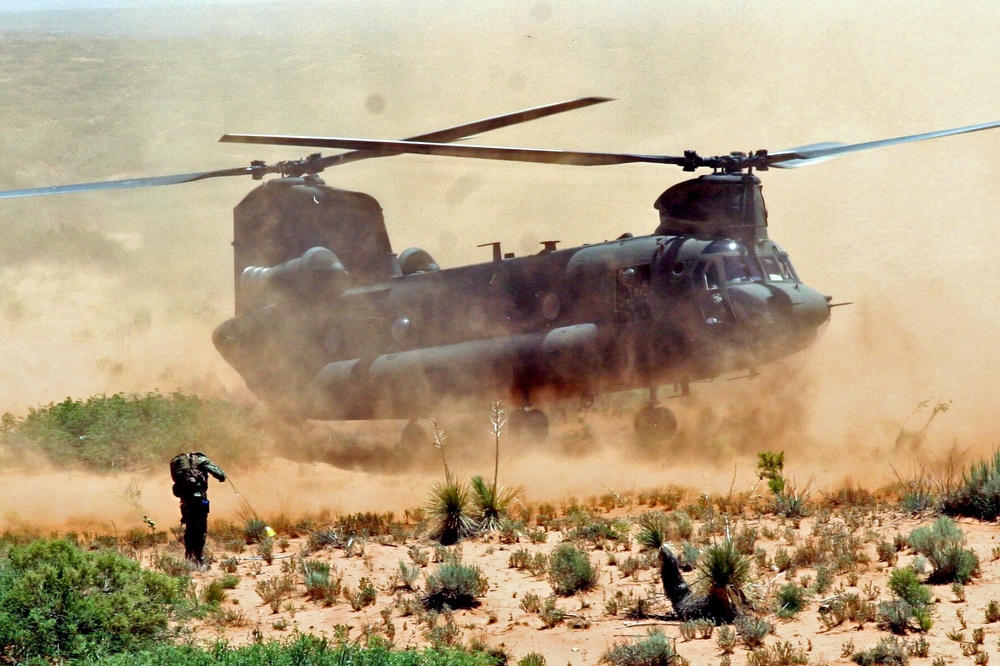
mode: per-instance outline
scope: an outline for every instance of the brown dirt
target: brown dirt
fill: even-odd
[[[655,567],[630,578],[623,575],[615,563],[640,554],[636,543],[627,547],[610,542],[603,550],[590,550],[591,560],[600,567],[599,583],[594,590],[556,601],[559,608],[568,613],[567,621],[547,630],[537,615],[524,611],[519,604],[526,594],[535,593],[543,600],[553,592],[548,580],[509,567],[509,554],[520,548],[548,554],[564,535],[551,531],[545,544],[533,545],[522,537],[519,543],[502,544],[496,536],[466,540],[460,545],[464,562],[477,564],[489,580],[489,590],[477,609],[456,611],[454,617],[464,643],[476,639],[503,648],[516,660],[531,652],[541,652],[549,663],[592,664],[614,643],[644,636],[649,629],[659,627],[676,642],[677,650],[693,664],[716,662],[721,655],[715,635],[711,640],[683,640],[679,622],[669,618],[670,607],[659,592],[659,577]],[[389,613],[397,646],[426,646],[427,623],[401,611],[396,598],[418,596],[426,575],[435,569],[433,562],[423,569],[416,594],[403,590],[394,579],[401,560],[412,564],[407,549],[413,545],[431,554],[434,544],[425,538],[365,541],[361,551],[323,550],[307,556],[327,562],[343,575],[345,588],[356,589],[362,576],[370,579],[378,590],[376,603],[357,612],[341,597],[331,607],[308,599],[300,582],[275,614],[254,590],[258,582],[281,576],[302,554],[306,539],[297,538],[267,566],[250,548],[239,554],[214,551],[217,558],[237,557],[238,586],[229,592],[221,607],[232,613],[242,612],[241,626],[222,625],[209,618],[196,633],[205,640],[224,638],[238,645],[257,636],[282,637],[295,630],[333,636],[337,625],[349,625],[352,639],[385,631],[384,613]],[[984,608],[995,597],[1000,574],[995,526],[966,520],[959,521],[969,545],[982,560],[982,575],[965,588],[965,601],[958,601],[949,585],[933,586],[932,629],[924,637],[929,643],[929,659],[916,659],[911,663],[929,663],[932,658],[944,657],[947,663],[961,659],[961,646],[947,635],[962,630],[969,641],[975,628],[985,630],[983,651],[997,658],[998,625],[985,622]],[[807,652],[810,664],[851,663],[840,655],[850,642],[856,650],[868,649],[890,633],[872,623],[826,629],[819,618],[820,599],[814,594],[805,609],[792,620],[781,620],[768,613],[770,592],[789,580],[816,579],[815,569],[799,568],[793,577],[773,570],[756,573],[752,586],[776,632],[765,641],[768,646],[786,641]],[[874,509],[867,513],[854,533],[868,542],[865,551],[872,562],[859,566],[854,586],[847,574],[838,575],[831,591],[822,596],[827,600],[842,591],[882,600],[890,598],[886,585],[889,568],[878,560],[873,543],[930,523],[933,517],[907,517],[888,509]],[[767,517],[745,517],[732,522],[733,532],[746,527],[773,531],[775,538],[758,537],[757,546],[772,556],[779,546],[791,552],[818,530],[815,517],[802,520],[800,525]],[[618,592],[653,598],[653,617],[634,620],[607,612],[606,602]],[[596,499],[584,503],[604,517],[634,516],[653,509],[637,505],[633,496],[626,506],[602,511]],[[208,572],[194,574],[198,588],[221,576],[218,560]],[[739,646],[732,657],[732,664],[747,664],[748,650]],[[905,567],[914,556],[903,550],[896,565]],[[843,526],[836,510],[830,525]],[[165,551],[179,553],[179,545],[172,544]],[[575,619],[587,628],[575,628],[569,623]]]

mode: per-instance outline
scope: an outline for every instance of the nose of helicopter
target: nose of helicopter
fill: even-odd
[[[728,288],[730,302],[737,318],[744,323],[779,328],[783,333],[796,337],[806,336],[814,333],[829,319],[830,311],[829,298],[812,288],[800,283],[735,284]]]

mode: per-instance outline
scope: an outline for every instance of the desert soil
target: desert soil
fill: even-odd
[[[388,621],[397,646],[426,646],[428,622],[407,611],[400,600],[418,598],[427,574],[435,570],[433,540],[417,535],[398,540],[386,537],[365,540],[348,550],[334,548],[308,552],[304,533],[274,551],[274,562],[266,564],[251,545],[240,552],[217,541],[209,542],[215,560],[208,571],[193,574],[198,590],[223,575],[221,562],[229,560],[240,580],[222,602],[226,621],[214,614],[200,623],[196,633],[203,640],[225,639],[236,645],[262,637],[282,637],[296,631],[334,637],[339,625],[350,627],[350,639],[385,634]],[[531,592],[543,600],[553,594],[549,579],[510,567],[510,555],[521,548],[533,553],[550,553],[567,535],[555,529],[546,533],[545,543],[533,543],[523,535],[514,543],[505,543],[494,533],[461,541],[462,562],[479,565],[490,585],[478,608],[453,613],[463,643],[475,640],[503,648],[514,661],[533,651],[544,655],[549,664],[593,664],[614,643],[642,637],[652,628],[661,628],[691,664],[718,663],[723,656],[715,635],[710,639],[685,640],[663,594],[656,565],[629,576],[620,567],[628,557],[642,556],[636,541],[584,545],[600,572],[598,585],[588,592],[556,599],[557,606],[568,614],[565,621],[547,629],[538,614],[524,611],[520,602]],[[730,531],[756,530],[755,549],[766,551],[768,563],[780,547],[791,553],[822,533],[853,534],[864,542],[868,562],[858,566],[854,574],[837,574],[829,591],[811,597],[807,607],[790,621],[773,616],[773,591],[789,580],[816,581],[817,570],[800,566],[793,575],[755,564],[751,595],[762,614],[776,626],[766,645],[787,642],[806,653],[810,663],[850,663],[850,651],[870,648],[891,633],[873,623],[825,628],[818,608],[839,594],[854,593],[877,602],[890,598],[886,583],[891,568],[878,558],[874,544],[931,523],[936,517],[904,515],[885,502],[855,507],[819,506],[813,516],[797,521],[756,513],[766,498],[744,499],[747,509],[726,519]],[[995,525],[961,519],[967,543],[980,557],[981,571],[960,600],[949,585],[933,586],[932,627],[924,636],[929,644],[929,657],[911,660],[918,665],[942,656],[946,663],[973,663],[950,633],[961,632],[969,642],[975,629],[982,628],[986,638],[979,650],[996,658],[1000,624],[987,624],[984,612],[989,601],[1000,597],[996,586],[1000,573]],[[302,557],[324,561],[342,574],[344,589],[356,590],[362,577],[370,579],[378,591],[375,603],[355,612],[343,596],[330,606],[308,599],[298,565]],[[608,493],[579,503],[600,518],[635,518],[646,512],[668,508],[656,504],[656,491],[625,496]],[[276,613],[255,591],[259,583],[284,576],[293,570],[298,584]],[[607,602],[618,594],[650,598],[650,617],[629,619],[623,612],[611,613]],[[398,577],[400,561],[413,564],[409,549],[418,548],[431,557],[411,591],[403,589]],[[748,648],[738,646],[731,658],[732,664],[747,664]],[[901,550],[896,567],[912,562],[913,552]],[[180,545],[172,542],[156,552],[180,554]],[[694,491],[687,493],[681,505],[699,501]],[[571,507],[564,503],[558,506],[561,516]],[[696,537],[706,522],[696,521]],[[145,562],[152,562],[154,553],[145,553]],[[687,579],[692,583],[697,574],[688,572]],[[671,543],[676,553],[681,544]]]

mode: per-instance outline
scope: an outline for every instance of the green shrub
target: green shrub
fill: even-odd
[[[11,546],[5,560],[0,561],[0,645],[4,645],[4,658],[17,662],[29,659],[66,660],[102,656],[145,647],[166,636],[171,612],[180,595],[177,581],[162,574],[141,569],[138,563],[111,551],[92,553],[86,552],[64,540],[39,540],[28,544]]]
[[[217,607],[226,599],[226,589],[223,584],[223,580],[217,578],[209,582],[203,589],[201,595],[202,601],[206,604]]]
[[[878,610],[880,623],[894,633],[899,634],[905,634],[909,629],[911,620],[914,618],[914,608],[904,600],[899,598],[895,598],[891,600],[879,603]]]
[[[908,540],[911,547],[917,552],[927,557],[933,568],[928,580],[935,583],[948,583],[957,581],[963,584],[968,583],[979,570],[979,558],[973,551],[963,548],[965,540],[964,534],[953,520],[946,516],[942,516],[932,526],[915,529],[910,535]]]
[[[245,523],[243,529],[243,537],[246,544],[250,545],[260,543],[268,537],[266,523],[262,519],[255,517],[251,517]]]
[[[615,666],[666,666],[675,662],[678,656],[670,640],[666,637],[661,629],[657,628],[649,631],[646,637],[632,641],[617,643],[606,651],[600,659],[600,663],[606,663]]]
[[[975,463],[965,472],[957,488],[947,494],[942,505],[942,511],[949,515],[967,516],[989,521],[993,521],[1000,517],[1000,451],[996,451],[991,461]]]
[[[854,663],[864,666],[886,665],[891,666],[904,666],[908,665],[909,656],[905,644],[895,637],[886,637],[881,640],[872,649],[856,652],[850,656]]]
[[[426,607],[439,610],[446,606],[452,609],[477,607],[480,603],[478,599],[488,591],[488,581],[477,566],[451,562],[442,564],[426,578],[427,589],[422,601]]]
[[[532,652],[527,654],[517,662],[517,666],[546,666],[545,656],[537,652]]]
[[[807,596],[807,590],[793,582],[788,582],[777,591],[775,600],[776,606],[776,616],[786,619],[793,617],[805,607]]]
[[[377,596],[377,591],[370,579],[366,577],[362,577],[359,581],[357,590],[355,591],[348,589],[343,593],[354,611],[359,611],[364,608],[375,603]]]
[[[774,632],[774,626],[764,618],[750,615],[738,617],[734,623],[737,634],[741,643],[750,650],[762,646],[766,637],[770,634]]]
[[[245,665],[264,664],[275,666],[291,666],[295,665],[324,666],[374,665],[385,666],[495,666],[498,662],[496,656],[482,651],[468,651],[442,644],[436,648],[393,650],[383,642],[373,641],[367,645],[347,641],[339,642],[306,634],[295,634],[284,640],[256,642],[234,648],[223,642],[203,648],[192,645],[174,645],[166,643],[138,652],[87,662],[82,662],[82,666],[160,666],[167,664],[174,666],[215,666],[219,664]]]
[[[301,562],[303,579],[307,594],[311,600],[321,601],[327,606],[332,605],[342,590],[342,577],[335,567],[332,570],[333,577],[331,577],[331,566],[326,562],[319,560],[305,559]]]
[[[67,399],[30,410],[24,418],[5,415],[0,433],[0,443],[12,449],[36,446],[56,465],[80,465],[100,471],[115,471],[141,469],[158,462],[164,462],[179,451],[198,450],[206,441],[211,443],[213,454],[216,459],[255,458],[261,447],[260,429],[255,428],[250,408],[232,403],[175,392],[168,395],[152,392],[145,395],[129,394],[101,395],[82,400]]]
[[[928,605],[931,601],[933,591],[927,586],[922,584],[917,573],[909,568],[893,569],[890,575],[887,585],[890,591],[897,597],[913,607],[920,607]]]
[[[549,558],[549,580],[556,594],[562,596],[570,596],[579,591],[589,590],[596,585],[598,574],[588,555],[582,550],[570,543],[564,542],[556,547]]]

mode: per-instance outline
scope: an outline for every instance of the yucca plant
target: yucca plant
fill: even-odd
[[[511,488],[503,485],[489,484],[481,476],[477,475],[471,479],[470,484],[477,525],[481,531],[493,531],[501,529],[504,520],[508,515],[511,507],[523,493],[523,487]]]
[[[452,545],[475,532],[475,521],[471,514],[469,491],[465,483],[454,478],[448,466],[445,451],[446,435],[440,428],[436,420],[432,420],[434,446],[440,453],[445,473],[445,481],[433,485],[428,497],[428,512],[434,524],[430,535],[444,545]]]
[[[656,511],[643,514],[639,519],[640,528],[636,536],[636,540],[643,550],[659,550],[667,542],[670,531],[670,520],[664,513]]]
[[[750,581],[751,561],[749,557],[739,552],[734,542],[728,537],[721,541],[710,545],[702,551],[698,564],[697,585],[706,596],[705,613],[715,621],[728,623],[740,615],[747,602],[745,588]]]
[[[471,514],[469,493],[466,484],[453,478],[449,474],[443,483],[434,484],[428,497],[428,512],[436,525],[431,536],[443,545],[452,545],[475,532],[476,524]]]

